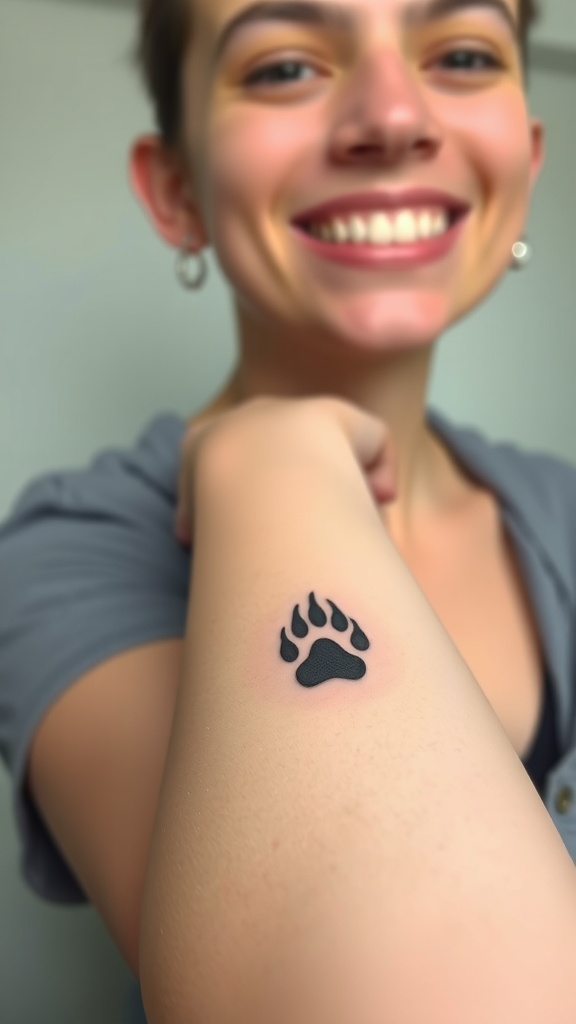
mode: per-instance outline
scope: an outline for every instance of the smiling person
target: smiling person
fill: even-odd
[[[574,631],[576,468],[560,459],[493,443],[425,408],[433,354],[445,331],[476,309],[510,270],[528,265],[524,226],[543,159],[543,127],[527,110],[525,40],[535,15],[531,0],[265,0],[142,0],[135,56],[154,105],[159,132],[136,138],[128,154],[131,185],[159,237],[174,250],[178,280],[193,291],[206,279],[205,249],[211,247],[231,287],[237,325],[238,361],[224,389],[191,418],[156,418],[134,451],[110,453],[82,472],[46,476],[22,496],[1,530],[0,738],[10,757],[29,883],[50,900],[93,903],[142,987],[148,1024],[575,1024],[576,810]]]

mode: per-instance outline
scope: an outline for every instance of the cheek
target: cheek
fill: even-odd
[[[526,203],[530,183],[531,139],[529,122],[523,94],[515,87],[506,91],[498,89],[498,95],[493,103],[487,103],[486,98],[479,97],[477,105],[467,105],[466,112],[460,111],[451,119],[450,126],[457,141],[461,154],[479,178],[484,194],[478,197],[488,203],[501,203],[516,209]]]
[[[306,143],[298,117],[293,113],[284,116],[269,109],[261,114],[253,106],[249,114],[236,111],[233,117],[214,119],[208,142],[210,185],[210,209],[213,220],[212,228],[219,236],[225,229],[225,221],[241,219],[246,223],[252,223],[261,211],[274,215],[276,204],[286,206],[288,183],[294,179],[294,169],[298,167],[300,158]],[[287,216],[278,208],[278,216]]]

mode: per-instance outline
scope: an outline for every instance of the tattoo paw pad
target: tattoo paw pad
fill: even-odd
[[[366,666],[362,659],[343,649],[340,644],[329,638],[319,638],[313,642],[307,658],[296,671],[296,679],[303,686],[312,687],[333,678],[357,680],[366,674]],[[315,627],[324,627],[327,623],[327,616],[311,592],[309,596],[308,621]],[[294,662],[300,655],[300,650],[288,637],[284,627],[281,632],[280,654],[285,662]],[[296,604],[292,615],[291,630],[296,638],[305,638],[310,631]],[[365,651],[370,647],[368,639],[354,619],[349,619],[354,628],[349,641],[356,650]],[[349,621],[342,612],[331,600],[326,601],[332,607],[331,627],[341,633],[345,632],[349,627]]]

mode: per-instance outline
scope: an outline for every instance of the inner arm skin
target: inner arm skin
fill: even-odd
[[[148,1024],[543,1024],[576,1024],[576,871],[568,851],[485,695],[388,536],[353,454],[336,432],[320,426],[313,439],[304,434],[279,456],[263,442],[249,450],[207,446],[196,473],[194,543],[182,673],[145,880],[140,939],[140,979]],[[363,677],[304,685],[295,678],[315,639],[328,638],[366,665]],[[328,617],[324,627],[310,623],[310,594]],[[282,632],[301,653],[292,663],[281,657]],[[364,651],[351,646],[352,619],[370,644]],[[331,601],[351,626],[343,633],[331,625]],[[305,637],[294,636],[295,609],[310,629]]]

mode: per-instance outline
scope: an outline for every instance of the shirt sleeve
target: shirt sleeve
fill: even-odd
[[[86,671],[115,654],[144,643],[185,635],[191,551],[178,543],[173,533],[180,446],[184,423],[178,416],[167,414],[156,417],[131,450],[104,450],[84,469],[52,473],[37,478],[25,488],[0,526],[0,755],[10,774],[16,827],[21,846],[21,871],[26,882],[40,897],[55,903],[73,904],[90,902],[36,809],[26,783],[27,760],[33,732],[50,705]]]

